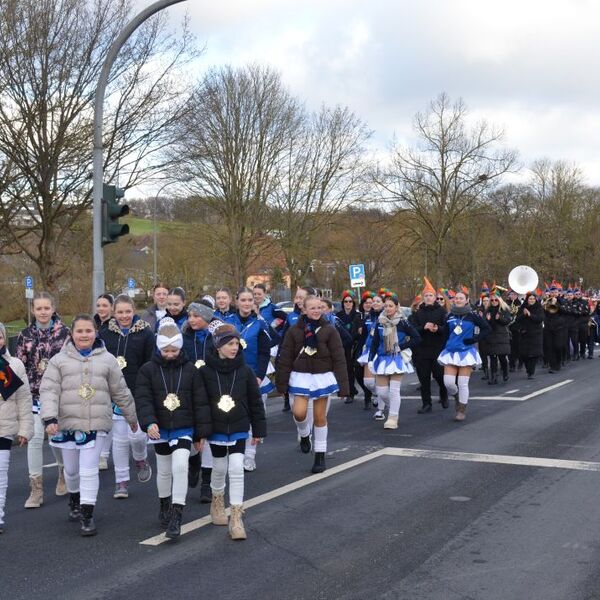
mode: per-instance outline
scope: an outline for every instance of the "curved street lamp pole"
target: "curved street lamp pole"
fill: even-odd
[[[104,254],[101,241],[102,230],[103,152],[102,126],[103,118],[103,107],[106,89],[111,69],[116,58],[121,48],[135,30],[150,17],[168,7],[186,0],[159,0],[148,7],[135,16],[121,32],[110,48],[102,67],[95,95],[93,153],[93,258],[92,307],[94,307],[95,299],[105,290]]]

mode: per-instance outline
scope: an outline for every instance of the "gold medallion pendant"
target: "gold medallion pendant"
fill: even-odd
[[[121,370],[122,370],[127,367],[127,361],[124,356],[117,356],[116,359],[119,366]]]
[[[312,356],[316,354],[317,353],[317,349],[316,348],[308,347],[304,347],[304,351],[308,356]]]
[[[176,393],[168,393],[163,403],[163,404],[168,410],[172,412],[178,408],[181,404],[181,403]]]
[[[240,344],[243,350],[245,350],[247,347],[247,343],[245,339],[241,338],[240,339]]]
[[[233,408],[235,407],[235,403],[233,399],[230,395],[226,394],[221,396],[219,401],[217,405],[220,410],[227,413]]]
[[[47,367],[48,363],[48,359],[44,358],[42,358],[39,362],[37,368],[38,372],[42,374],[44,373]]]
[[[456,335],[460,335],[461,334],[463,330],[461,326],[459,325],[457,325],[453,330]]]
[[[78,390],[78,395],[84,400],[89,400],[95,395],[96,391],[89,383],[82,383]]]
[[[199,359],[195,361],[195,367],[198,369],[202,368],[206,364],[204,360],[200,359]]]

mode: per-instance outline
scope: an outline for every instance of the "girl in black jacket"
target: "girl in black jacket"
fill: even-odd
[[[224,324],[213,332],[213,347],[207,351],[206,366],[199,370],[206,389],[212,417],[212,435],[208,438],[213,456],[211,518],[215,525],[229,525],[229,533],[232,539],[247,539],[242,519],[244,486],[244,453],[250,427],[253,436],[249,443],[256,445],[266,436],[266,425],[265,412],[255,374],[245,362],[240,343],[240,333],[233,325]],[[229,524],[225,511],[224,500],[225,480],[227,473],[229,477],[229,494],[231,509],[231,517]]]
[[[108,352],[116,357],[128,387],[134,397],[138,370],[153,357],[155,349],[155,336],[150,326],[136,315],[133,301],[128,295],[119,295],[114,302],[114,316],[107,325],[98,332],[98,336],[104,343]],[[130,448],[133,455],[139,482],[149,482],[153,473],[147,458],[147,439],[142,429],[132,432],[118,407],[113,404],[112,448],[115,477],[115,489],[113,495],[114,499],[127,499],[129,494],[128,487],[130,479]],[[104,451],[108,448],[105,444]]]
[[[175,538],[179,537],[183,508],[185,504],[188,485],[188,461],[192,443],[198,451],[211,432],[210,411],[206,394],[198,369],[186,357],[182,350],[183,340],[175,321],[165,317],[160,323],[156,342],[159,352],[140,369],[136,382],[135,403],[141,429],[147,433],[155,449],[157,464],[157,485],[160,503],[159,521],[162,527],[167,529],[166,537]]]

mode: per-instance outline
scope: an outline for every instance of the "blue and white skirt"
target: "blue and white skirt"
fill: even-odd
[[[363,346],[363,349],[361,355],[357,358],[356,362],[361,365],[367,365],[369,361],[368,362],[369,350],[365,347],[367,346]]]
[[[311,399],[315,399],[328,396],[339,391],[339,387],[333,372],[315,374],[292,371],[290,375],[288,392],[290,394],[306,396]]]
[[[50,437],[49,442],[50,446],[65,449],[76,449],[78,450],[95,447],[97,440],[101,445],[105,442],[99,440],[107,435],[107,432],[103,431],[95,431],[85,432],[77,430],[59,430],[55,436]]]
[[[371,364],[369,362],[369,367],[372,373],[376,375],[391,375],[398,374],[413,373],[414,371],[413,367],[410,361],[404,361],[401,352],[393,355],[384,355],[380,357],[377,354]]]
[[[442,365],[447,365],[460,367],[464,367],[468,366],[473,367],[479,367],[482,363],[480,356],[476,348],[474,346],[464,351],[459,351],[451,352],[443,349],[438,358],[438,362]]]
[[[269,378],[270,377],[265,376],[265,377],[262,381],[259,387],[261,395],[262,394],[267,394],[274,390],[275,388],[274,384],[272,382]]]

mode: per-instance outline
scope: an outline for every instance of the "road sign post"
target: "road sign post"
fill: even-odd
[[[128,295],[132,298],[136,297],[135,296],[135,290],[136,284],[135,280],[131,277],[129,277],[127,282],[128,288]]]
[[[25,276],[25,297],[27,301],[28,321],[27,325],[29,325],[31,321],[31,305],[34,294],[34,278],[30,275]]]
[[[363,264],[358,264],[349,266],[350,284],[351,287],[365,287],[365,268]]]

